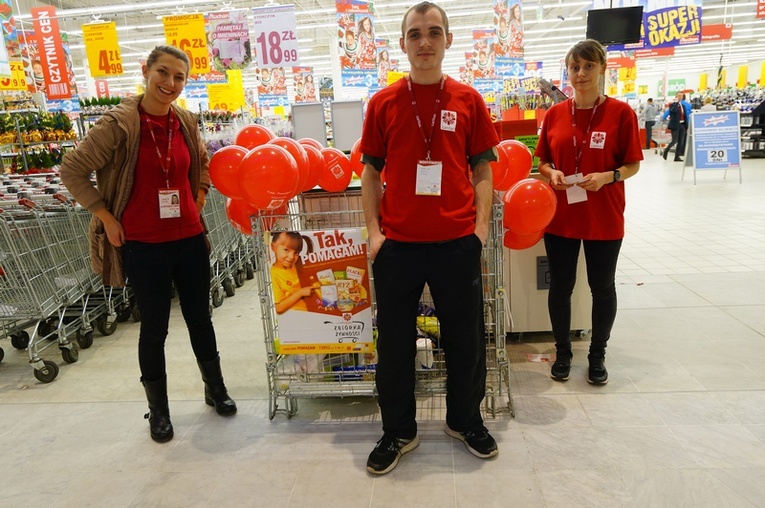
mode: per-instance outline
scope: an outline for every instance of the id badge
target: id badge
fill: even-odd
[[[180,190],[178,189],[168,188],[170,189],[159,189],[159,211],[161,219],[172,218],[178,218],[181,216],[180,197]]]
[[[417,165],[416,189],[415,190],[416,195],[421,195],[440,196],[442,185],[442,162],[434,161],[420,160]]]

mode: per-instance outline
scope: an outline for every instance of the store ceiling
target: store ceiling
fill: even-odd
[[[137,61],[164,40],[161,16],[184,12],[204,12],[227,9],[261,7],[270,4],[287,4],[291,2],[232,0],[218,3],[204,0],[170,1],[67,0],[47,2],[18,0],[14,7],[18,25],[31,26],[29,14],[32,7],[50,5],[56,6],[61,29],[68,32],[73,51],[75,70],[80,76],[84,75],[82,62],[85,57],[80,26],[98,18],[90,13],[98,12],[101,20],[116,20],[126,73],[118,78],[109,78],[110,90],[134,90],[141,79]],[[765,51],[765,19],[755,20],[756,0],[739,1],[703,0],[703,24],[733,23],[733,40],[677,48],[673,58],[639,59],[638,64],[638,81],[655,81],[666,71],[670,77],[680,77],[689,73],[710,72],[710,81],[714,81],[721,56],[730,76],[739,65],[749,62],[759,64]],[[544,61],[543,76],[549,79],[558,79],[558,62],[573,43],[584,38],[588,1],[523,1],[526,61]],[[314,67],[315,74],[332,76],[330,46],[336,44],[336,25],[335,0],[295,0],[301,65]],[[441,0],[441,4],[449,15],[455,42],[447,54],[444,66],[447,73],[457,76],[459,67],[464,64],[464,53],[472,49],[472,29],[492,28],[492,0],[467,1],[461,0]],[[407,70],[408,66],[405,56],[398,48],[401,18],[404,11],[416,1],[379,1],[375,3],[375,36],[391,39],[391,58],[399,58],[401,70]],[[246,85],[252,77],[246,70],[244,74]]]

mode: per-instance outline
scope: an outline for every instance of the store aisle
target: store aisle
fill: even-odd
[[[550,380],[548,364],[528,362],[525,354],[555,351],[550,336],[539,333],[508,344],[516,419],[504,416],[487,424],[501,447],[497,460],[480,461],[442,432],[442,401],[423,401],[420,413],[421,445],[388,476],[373,478],[365,472],[365,460],[381,433],[376,403],[369,399],[301,399],[299,413],[290,420],[281,414],[269,422],[263,337],[256,287],[251,280],[214,313],[225,378],[240,411],[233,418],[221,418],[203,403],[203,387],[177,306],[174,310],[168,346],[169,395],[176,438],[164,445],[149,440],[145,401],[137,370],[137,323],[122,323],[113,336],[97,338],[76,364],[64,364],[51,348],[43,354],[61,365],[59,377],[49,385],[36,382],[24,355],[3,340],[6,357],[0,365],[0,506],[217,507],[543,507],[765,507],[765,189],[765,161],[745,160],[744,183],[739,185],[737,173],[701,172],[695,187],[689,170],[680,182],[681,167],[649,151],[639,176],[628,182],[627,233],[618,272],[619,313],[607,356],[610,381],[596,388],[585,382],[587,341],[575,341],[572,377],[566,384]]]

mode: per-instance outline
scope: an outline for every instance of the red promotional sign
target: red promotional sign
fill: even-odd
[[[675,52],[675,47],[665,47],[663,48],[659,48],[643,49],[635,50],[635,58],[652,58],[664,56],[673,56]]]
[[[109,92],[108,81],[104,79],[97,79],[95,81],[96,93],[98,98],[107,97],[109,96]]]
[[[725,24],[706,24],[702,26],[701,39],[704,41],[731,40],[732,36],[732,32],[733,28],[731,23]]]
[[[756,18],[761,19],[765,18],[765,0],[757,0],[756,13]]]
[[[55,14],[55,7],[50,7],[31,8],[34,30],[37,35],[39,55],[43,70],[46,86],[47,99],[66,99],[72,97],[65,54],[62,45],[58,20]]]

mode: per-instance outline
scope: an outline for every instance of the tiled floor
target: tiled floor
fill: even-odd
[[[547,353],[553,350],[549,335],[525,335],[522,342],[508,342],[516,417],[503,416],[487,424],[501,447],[496,460],[480,461],[443,433],[438,410],[421,410],[421,445],[388,476],[376,478],[365,473],[365,459],[381,432],[376,403],[368,399],[301,399],[298,414],[289,420],[281,414],[269,422],[263,337],[256,288],[251,280],[214,313],[226,381],[240,408],[235,418],[220,418],[202,402],[202,385],[177,308],[168,342],[171,411],[177,437],[165,445],[150,441],[136,359],[137,323],[121,324],[113,336],[97,338],[76,364],[64,364],[51,349],[44,355],[62,365],[59,377],[49,385],[36,382],[24,354],[2,341],[7,356],[0,366],[0,507],[162,506],[313,507],[654,507],[765,507],[765,160],[745,160],[742,185],[736,173],[701,172],[694,187],[689,171],[681,183],[681,167],[646,151],[647,160],[638,176],[628,182],[628,230],[618,271],[620,310],[606,359],[611,379],[606,386],[592,387],[585,380],[587,340],[575,341],[575,363],[570,381],[558,384],[548,377],[549,364],[527,362],[526,353]]]

